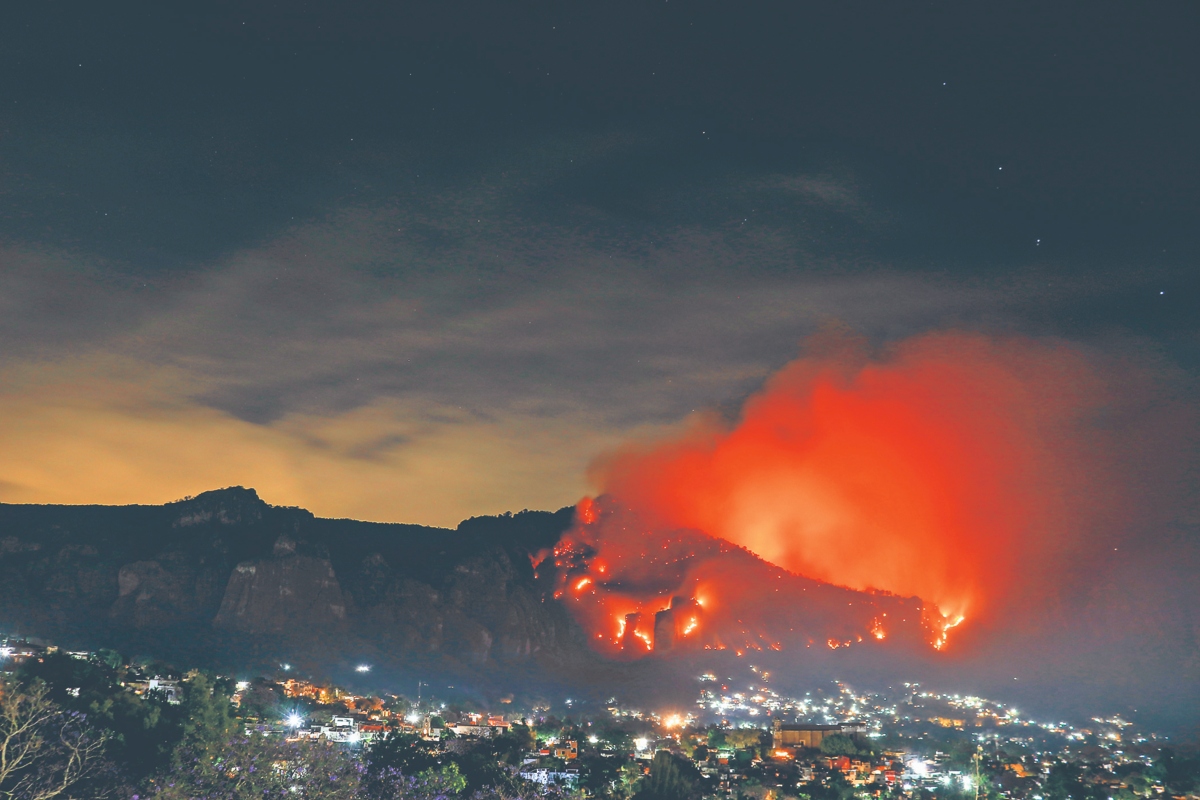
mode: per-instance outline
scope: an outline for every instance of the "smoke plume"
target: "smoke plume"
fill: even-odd
[[[986,626],[1016,606],[1048,602],[1045,577],[1067,557],[1095,520],[1122,515],[1125,503],[1107,472],[1106,439],[1088,426],[1108,402],[1108,386],[1081,351],[1066,343],[943,332],[908,340],[874,354],[861,343],[835,334],[810,342],[806,355],[782,368],[744,407],[732,425],[713,413],[695,416],[672,438],[629,444],[594,463],[591,476],[604,498],[604,508],[628,511],[621,524],[604,523],[590,499],[580,504],[576,529],[565,537],[559,553],[585,553],[588,569],[575,564],[562,588],[620,599],[649,648],[654,613],[671,607],[726,603],[755,589],[706,560],[702,570],[665,578],[662,564],[637,558],[645,575],[609,577],[596,569],[640,549],[672,554],[682,531],[698,532],[736,545],[797,576],[865,593],[920,599],[927,641],[939,650],[949,645],[954,627]],[[599,639],[621,642],[625,615],[597,601],[603,620],[582,619]],[[876,614],[861,620],[866,632],[884,633]],[[697,549],[692,545],[669,562],[690,565]]]

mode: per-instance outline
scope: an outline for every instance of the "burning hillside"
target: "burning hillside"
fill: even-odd
[[[789,364],[749,401],[732,427],[711,416],[697,417],[674,439],[631,445],[602,460],[593,470],[603,501],[579,503],[576,524],[553,551],[561,582],[557,590],[601,650],[631,654],[675,647],[779,647],[783,630],[822,630],[822,624],[789,622],[788,608],[812,611],[814,603],[779,600],[787,573],[804,577],[801,596],[825,584],[857,590],[852,624],[819,637],[830,647],[887,636],[897,621],[883,612],[881,596],[919,598],[899,612],[908,626],[920,620],[930,645],[943,650],[954,627],[998,614],[1020,590],[1028,563],[1053,553],[1074,531],[1081,513],[1070,501],[1088,478],[1088,468],[1074,448],[1071,430],[1099,385],[1078,353],[1066,347],[945,333],[911,340],[875,360],[847,341]],[[780,568],[771,572],[739,547]]]
[[[588,631],[594,648],[609,655],[626,658],[705,650],[730,650],[741,656],[746,652],[801,647],[839,648],[885,640],[915,643],[921,639],[922,607],[918,599],[849,590],[790,574],[735,545],[691,530],[661,531],[646,526],[639,517],[608,497],[580,502],[575,525],[551,552],[542,552],[537,568],[555,574],[555,595]]]

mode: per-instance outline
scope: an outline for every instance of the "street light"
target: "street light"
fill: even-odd
[[[301,715],[295,712],[293,712],[286,718],[285,723],[290,727],[294,729],[299,728],[303,723],[303,719]]]

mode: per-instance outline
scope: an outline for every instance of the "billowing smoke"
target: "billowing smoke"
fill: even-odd
[[[594,464],[593,475],[609,519],[597,520],[597,506],[588,499],[579,506],[577,527],[560,542],[561,593],[593,597],[570,605],[600,643],[626,649],[639,638],[650,648],[658,613],[678,607],[675,637],[691,635],[705,617],[705,607],[738,607],[737,627],[747,642],[770,640],[745,618],[755,604],[736,600],[759,593],[741,570],[722,568],[720,559],[698,558],[695,531],[741,547],[796,576],[865,593],[858,598],[919,598],[926,640],[938,650],[950,645],[957,627],[985,626],[1015,606],[1049,600],[1052,570],[1059,569],[1095,520],[1119,518],[1126,504],[1109,470],[1106,437],[1092,424],[1110,402],[1108,387],[1081,351],[1067,344],[944,332],[908,340],[877,354],[848,338],[826,337],[772,377],[731,425],[714,414],[696,416],[674,437],[629,445]],[[888,628],[881,605],[858,618],[859,629],[828,638],[829,645],[873,635],[881,639]],[[896,606],[891,613],[913,616],[911,607]],[[710,632],[705,646],[725,645]]]

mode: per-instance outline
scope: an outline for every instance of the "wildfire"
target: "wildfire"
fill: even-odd
[[[786,640],[795,639],[795,608],[828,609],[830,633],[837,629],[839,648],[870,638],[889,608],[909,611],[913,631],[920,631],[921,607],[919,601],[861,594],[791,576],[742,549],[697,532],[656,530],[608,497],[582,501],[574,526],[555,548],[556,597],[571,597],[570,611],[591,634],[591,645],[616,657],[633,658],[687,651],[729,649],[738,655],[784,649]]]
[[[921,599],[928,612],[952,622],[931,626],[930,645],[943,650],[950,631],[968,619],[987,617],[1011,590],[1032,530],[1061,513],[1060,498],[1045,489],[1065,474],[1062,435],[1083,407],[1092,378],[1081,356],[1065,347],[963,334],[939,334],[908,340],[877,360],[847,342],[789,364],[746,404],[736,425],[729,426],[713,415],[695,417],[681,434],[657,442],[630,445],[600,460],[591,473],[607,497],[638,514],[655,531],[695,530],[731,542],[792,573],[837,586]],[[878,619],[863,632],[878,641],[890,637]],[[591,505],[579,518],[594,524],[600,517]],[[725,603],[730,590],[716,594]],[[712,585],[728,586],[719,576]]]
[[[953,619],[944,618],[935,624],[935,636],[931,645],[937,650],[942,650],[945,646],[948,640],[949,631],[963,623],[965,619],[961,614]]]

